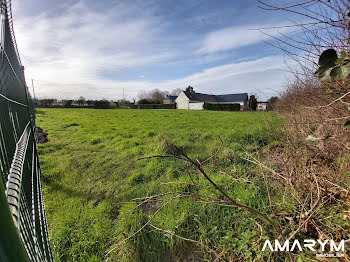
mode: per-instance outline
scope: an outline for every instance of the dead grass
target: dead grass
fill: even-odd
[[[261,173],[264,177],[270,196],[270,209],[274,217],[280,224],[288,239],[307,237],[314,239],[332,239],[336,241],[343,239],[349,242],[350,236],[350,221],[349,217],[350,203],[350,129],[344,128],[344,123],[350,119],[349,102],[350,81],[330,81],[321,85],[317,80],[310,78],[305,81],[300,80],[293,83],[284,94],[276,106],[276,110],[281,117],[285,118],[285,123],[280,142],[270,146],[262,152],[263,162],[251,155],[249,159],[260,166]],[[350,251],[346,249],[345,261],[349,261]]]

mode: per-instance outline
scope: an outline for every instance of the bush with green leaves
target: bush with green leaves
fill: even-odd
[[[140,104],[136,105],[131,105],[130,108],[135,109],[176,109],[176,104]]]
[[[158,103],[153,103],[155,102],[149,99],[143,98],[145,99],[140,99],[138,102],[139,105],[144,104],[156,104]]]
[[[339,58],[337,52],[333,49],[327,49],[320,55],[318,63],[319,67],[317,71],[314,73],[321,79],[319,80],[324,80],[332,78],[337,79],[344,79],[348,77],[350,73],[350,57],[346,51],[342,50]]]
[[[203,108],[203,109],[207,110],[224,111],[240,111],[240,104],[220,104],[204,103]]]
[[[320,55],[318,64],[319,66],[318,70],[314,73],[319,77],[321,81],[329,79],[336,79],[340,80],[348,78],[350,74],[350,56],[346,51],[342,50],[339,58],[337,52],[333,49],[327,49]],[[350,119],[344,123],[344,128],[350,128]],[[349,112],[350,111],[350,107],[348,107]]]
[[[106,109],[110,108],[110,102],[107,100],[98,100],[94,102],[94,108],[97,109]]]

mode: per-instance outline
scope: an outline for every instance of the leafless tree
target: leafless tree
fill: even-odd
[[[83,96],[80,96],[77,101],[77,103],[81,106],[83,106],[85,104],[86,100]]]
[[[177,89],[173,89],[171,92],[171,95],[176,96],[178,96],[182,91],[182,89],[180,88],[175,88]]]
[[[283,26],[277,27],[257,28],[264,34],[270,36],[273,41],[269,41],[269,44],[282,50],[301,67],[299,73],[304,74],[312,74],[317,66],[318,57],[325,49],[332,48],[338,51],[343,50],[349,51],[349,12],[350,2],[346,0],[314,0],[292,1],[282,4],[279,2],[273,1],[257,0],[260,8],[267,11],[281,12],[285,13],[291,17],[290,24]],[[277,30],[277,36],[272,34],[270,30]],[[281,30],[286,28],[290,30]]]
[[[139,100],[144,99],[146,99],[153,102],[154,103],[159,104],[157,103],[162,103],[162,102],[165,97],[165,93],[162,91],[158,89],[154,89],[150,91],[145,91],[143,90],[139,92],[138,96]]]

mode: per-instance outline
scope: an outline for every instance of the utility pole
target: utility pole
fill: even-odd
[[[35,80],[31,79],[33,92],[34,102],[35,100],[35,94],[34,85],[33,81]]]
[[[125,100],[124,91],[124,87],[123,90],[123,100]]]

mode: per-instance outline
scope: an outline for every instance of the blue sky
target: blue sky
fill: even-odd
[[[283,52],[268,45],[264,41],[272,41],[254,28],[291,24],[283,14],[261,10],[255,0],[242,0],[238,1],[226,0],[215,1],[193,0],[152,0],[148,1],[116,0],[93,1],[23,0],[13,2],[14,27],[22,62],[26,69],[28,85],[33,78],[37,97],[74,98],[83,96],[90,100],[104,98],[115,100],[122,98],[123,88],[127,99],[137,98],[139,91],[157,88],[168,91],[192,85],[197,92],[220,94],[242,92],[256,93],[262,100],[283,90],[289,75],[283,71],[286,58]],[[278,30],[285,33],[292,33],[290,28]],[[277,35],[277,30],[269,30],[268,34]]]

